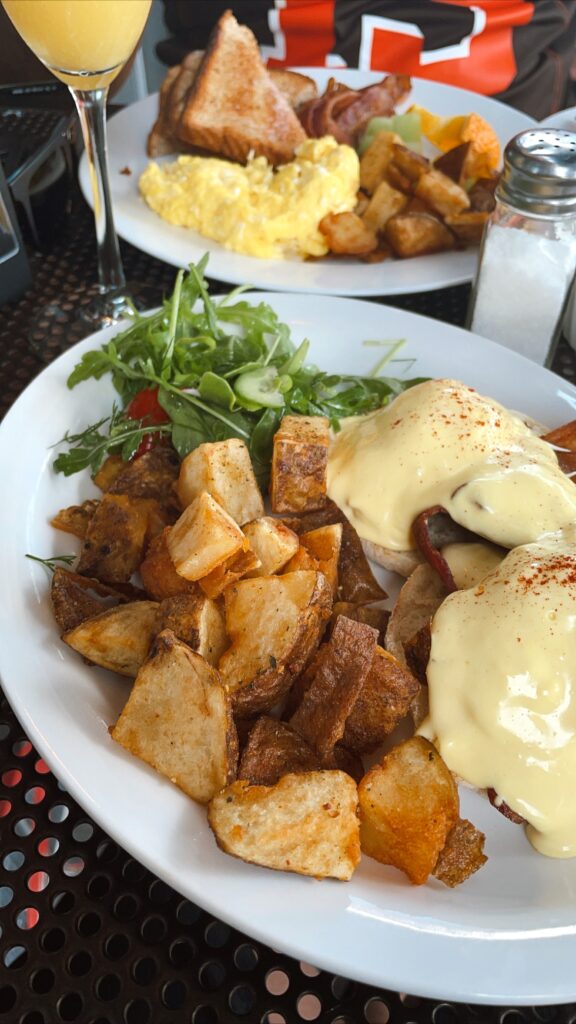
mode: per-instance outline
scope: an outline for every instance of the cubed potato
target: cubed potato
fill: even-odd
[[[235,777],[238,754],[238,742],[227,695],[215,670],[201,657],[176,638],[168,629],[158,635],[151,657],[138,674],[127,703],[111,733],[113,739],[174,783],[193,799],[205,804]]]
[[[430,170],[431,165],[429,160],[408,147],[400,143],[395,143],[393,147],[392,161],[395,167],[412,183],[418,182],[421,177]]]
[[[152,641],[157,631],[158,603],[150,601],[140,601],[118,605],[82,622],[73,629],[63,634],[62,640],[93,664],[128,677],[134,678],[148,656]]]
[[[176,518],[179,510],[175,488],[180,466],[179,457],[172,447],[167,445],[160,445],[124,464],[120,472],[116,474],[106,490],[111,494],[127,494],[132,497],[152,499],[158,502],[161,507],[168,509],[173,513],[172,520]]]
[[[145,501],[125,495],[113,495],[105,494],[99,503],[88,525],[77,569],[80,574],[94,577],[108,583],[127,582],[139,566],[142,560],[148,525],[149,511]]]
[[[183,509],[193,503],[202,492],[206,492],[221,505],[237,524],[242,525],[264,514],[263,499],[256,480],[249,453],[243,440],[236,438],[230,438],[220,442],[210,442],[201,444],[186,456],[182,462],[177,487],[178,495]]]
[[[237,523],[208,492],[203,491],[184,511],[167,535],[167,547],[177,573],[188,580],[197,581],[238,553],[248,549],[248,542]]]
[[[213,798],[208,809],[208,819],[218,844],[224,851],[245,861],[267,867],[319,878],[330,877],[343,880],[350,879],[360,859],[357,812],[357,792],[355,782],[346,774],[339,771],[317,771],[286,775],[274,786],[252,786],[244,781],[237,781]]]
[[[390,611],[381,607],[368,605],[347,601],[337,601],[333,606],[332,615],[329,628],[333,627],[339,614],[354,620],[368,624],[378,631],[378,642],[380,646],[384,646],[386,630],[390,616]]]
[[[414,186],[414,181],[409,178],[399,167],[393,159],[388,165],[386,172],[386,179],[392,187],[408,195],[412,194]]]
[[[341,616],[337,621],[327,644],[322,646],[308,673],[308,686],[297,709],[290,719],[290,725],[300,733],[315,752],[321,757],[327,757],[344,735],[346,722],[357,700],[371,667],[377,640],[377,632],[369,626]]]
[[[102,584],[97,580],[88,578],[59,566],[53,572],[50,596],[55,619],[62,634],[72,630],[82,622],[99,614],[108,608],[127,601],[126,597],[115,589]]]
[[[177,572],[171,558],[168,546],[168,538],[170,531],[169,526],[150,543],[143,561],[140,566],[140,574],[143,585],[148,595],[158,601],[180,594],[193,592],[197,593],[199,589],[198,584],[187,580]]]
[[[383,231],[389,219],[393,216],[403,211],[409,201],[406,195],[393,187],[386,181],[382,181],[377,187],[363,215],[364,222],[377,234]]]
[[[479,245],[481,241],[485,225],[489,217],[488,212],[471,211],[467,211],[459,214],[449,215],[445,216],[445,222],[455,235],[458,240],[465,245]]]
[[[499,179],[499,175],[487,178],[479,178],[474,184],[468,193],[471,210],[491,213],[495,207],[495,189]]]
[[[290,512],[303,512],[323,507],[326,501],[326,475],[330,435],[328,419],[321,417],[285,416],[282,420],[279,428],[274,437],[274,442],[270,488],[270,496],[273,511],[277,513]]]
[[[387,168],[393,157],[393,144],[401,142],[400,136],[393,132],[383,131],[377,134],[369,147],[360,158],[360,187],[370,194],[374,193],[380,182],[384,180]]]
[[[223,608],[215,601],[200,593],[190,592],[170,597],[162,601],[159,607],[157,630],[169,629],[181,640],[202,657],[212,666],[216,667],[221,656],[228,645]]]
[[[318,226],[320,231],[324,236],[331,252],[344,255],[360,255],[369,253],[377,248],[378,242],[375,232],[365,219],[354,212],[330,213],[324,216]]]
[[[59,511],[51,520],[51,525],[60,531],[68,533],[81,539],[85,539],[89,525],[99,503],[97,499],[88,499],[80,505],[70,506]]]
[[[358,788],[360,806],[361,842],[362,851],[382,863],[394,866],[406,873],[413,884],[423,884],[435,868],[450,831],[459,818],[459,804],[457,788],[453,778],[434,746],[421,737],[414,737],[396,747],[366,774]]]
[[[466,173],[466,164],[471,148],[471,144],[469,141],[453,147],[435,159],[433,163],[434,168],[446,175],[453,181],[463,187],[466,180],[470,175]]]
[[[459,818],[450,831],[448,835],[432,874],[446,885],[450,887],[454,887],[462,883],[472,874],[479,870],[488,859],[483,851],[486,836],[481,832],[468,820]]]
[[[260,567],[260,561],[254,552],[248,548],[233,555],[214,569],[206,576],[198,581],[201,589],[208,597],[215,599],[221,596],[230,585],[251,574]]]
[[[219,672],[232,697],[235,713],[241,717],[248,717],[270,710],[287,691],[316,648],[331,610],[332,596],[326,578],[320,572],[302,571],[279,576],[271,576],[241,581],[229,587],[225,594],[226,628],[232,644],[219,661]]]
[[[397,257],[406,258],[429,254],[454,248],[455,240],[453,235],[447,227],[433,215],[422,213],[402,213],[394,216],[387,222],[385,230],[385,237]]]
[[[413,700],[419,691],[419,681],[389,653],[378,646],[375,651],[370,668],[358,697],[347,720],[343,737],[343,745],[349,750],[358,754],[369,753],[377,749],[385,739],[408,714]]]
[[[469,208],[470,202],[467,194],[464,189],[445,174],[436,169],[431,169],[419,177],[414,193],[442,216],[446,216],[461,213]]]
[[[328,500],[321,509],[296,516],[283,517],[283,521],[299,536],[323,526],[338,523],[342,523],[342,534],[338,572],[338,595],[340,600],[361,604],[384,600],[387,596],[385,590],[379,585],[372,572],[356,530],[332,501]]]
[[[338,584],[338,567],[341,549],[343,528],[341,523],[320,527],[315,530],[303,533],[300,537],[300,549],[287,566],[285,571],[294,571],[301,568],[309,568],[316,569],[324,573],[331,587],[333,594],[336,595]]]
[[[248,523],[243,527],[243,531],[260,563],[259,567],[251,570],[246,576],[253,577],[271,575],[280,571],[297,551],[299,546],[298,536],[281,521],[272,517],[265,516]]]
[[[300,735],[286,723],[270,717],[260,716],[251,729],[240,759],[238,778],[247,781],[252,785],[273,786],[286,774],[319,769],[322,765],[319,758]]]
[[[105,460],[93,478],[94,483],[104,492],[108,491],[113,482],[126,466],[126,463],[120,455],[109,455]]]

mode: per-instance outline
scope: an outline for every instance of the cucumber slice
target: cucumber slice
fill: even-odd
[[[280,408],[284,406],[285,402],[280,386],[285,384],[275,367],[266,366],[240,375],[234,382],[234,389],[238,397],[263,408]]]

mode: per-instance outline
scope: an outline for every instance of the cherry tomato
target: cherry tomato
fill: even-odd
[[[160,405],[158,399],[158,388],[144,388],[133,397],[126,409],[126,414],[128,418],[141,421],[143,426],[159,425],[170,421],[170,417]],[[137,458],[152,449],[161,439],[158,433],[143,434],[141,442],[133,457]]]

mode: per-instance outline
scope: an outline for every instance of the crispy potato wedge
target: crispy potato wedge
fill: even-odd
[[[432,874],[446,885],[450,887],[454,887],[462,883],[472,874],[479,870],[488,859],[483,852],[485,837],[471,822],[466,819],[459,818],[448,834],[445,844],[440,853]]]
[[[109,455],[104,462],[93,478],[94,483],[103,491],[106,492],[126,465],[125,461],[118,455]]]
[[[420,198],[443,217],[461,213],[469,208],[470,202],[467,194],[463,188],[445,174],[436,169],[431,169],[420,176],[415,187],[415,195]]]
[[[260,561],[254,552],[248,549],[231,556],[228,560],[215,568],[209,574],[198,581],[201,589],[209,597],[215,599],[221,596],[229,586],[256,570],[260,567]]]
[[[377,633],[369,626],[341,616],[337,621],[327,644],[323,645],[321,657],[316,659],[308,677],[308,686],[303,694],[301,702],[290,720],[290,725],[299,732],[318,755],[323,758],[329,756],[335,746],[344,736],[346,722],[357,700],[371,667],[377,640]]]
[[[323,572],[327,579],[335,596],[338,586],[338,567],[340,555],[343,528],[341,522],[321,527],[301,534],[299,550],[285,568],[285,572],[296,571],[300,569],[312,569]]]
[[[251,729],[240,759],[238,778],[247,781],[252,785],[274,786],[285,774],[316,770],[322,767],[320,759],[301,736],[286,723],[266,716],[262,716],[255,721]]]
[[[179,511],[175,487],[178,476],[180,462],[177,454],[171,446],[159,445],[127,463],[123,463],[123,467],[108,486],[107,494],[126,494],[135,498],[153,499],[163,508],[171,513],[171,522],[176,519]]]
[[[151,657],[139,672],[126,705],[111,732],[112,738],[130,752],[150,765],[199,803],[206,803],[234,778],[237,764],[238,744],[228,698],[216,672],[204,659],[175,637],[168,629],[158,635]]]
[[[395,143],[401,143],[400,136],[393,132],[383,131],[377,134],[373,141],[360,158],[360,188],[372,195],[379,184],[385,179],[387,167],[393,158],[393,147]]]
[[[346,722],[343,738],[343,744],[348,750],[357,754],[369,753],[375,750],[406,716],[420,687],[417,679],[388,652],[377,646],[373,658],[371,666],[358,697]]]
[[[322,573],[310,571],[301,571],[279,576],[271,576],[239,581],[225,592],[226,628],[232,644],[220,659],[219,668],[223,680],[231,695],[235,714],[241,717],[248,717],[270,710],[287,691],[316,648],[331,610],[332,599],[329,585]]]
[[[70,506],[59,511],[51,520],[51,525],[58,530],[71,534],[81,539],[85,539],[89,524],[94,514],[99,503],[99,499],[88,499],[80,505]]]
[[[148,656],[152,641],[157,632],[158,604],[152,601],[139,601],[118,605],[84,621],[62,636],[63,641],[79,653],[90,663],[128,677],[134,678]]]
[[[167,535],[167,547],[177,573],[189,581],[196,581],[204,577],[233,556],[248,549],[249,544],[237,523],[208,492],[203,491],[184,511]]]
[[[53,574],[50,594],[54,616],[61,633],[69,632],[82,622],[117,604],[126,603],[129,599],[123,594],[112,588],[102,584],[97,580],[88,578],[61,567],[56,567]]]
[[[366,774],[358,788],[360,807],[360,830],[362,851],[382,863],[391,865],[406,873],[413,884],[423,884],[435,868],[450,831],[458,819],[459,805],[457,787],[451,774],[433,745],[421,737],[414,737],[396,747]]]
[[[403,644],[405,660],[408,668],[412,674],[423,686],[427,686],[427,677],[426,672],[431,650],[431,634],[430,621],[423,626],[407,641]]]
[[[330,213],[324,216],[319,223],[318,228],[325,238],[331,252],[338,254],[361,255],[374,251],[378,247],[378,242],[375,232],[370,224],[365,220],[365,214],[361,217],[355,212]]]
[[[413,184],[418,182],[421,177],[430,170],[431,165],[429,160],[401,143],[395,143],[393,147],[392,163],[409,182]],[[389,172],[391,164],[388,165]]]
[[[170,629],[177,638],[185,643],[215,668],[221,656],[228,645],[223,608],[215,601],[200,593],[188,592],[167,598],[159,604],[157,630]]]
[[[140,574],[144,588],[149,596],[158,601],[180,594],[193,593],[199,593],[199,584],[187,580],[177,572],[171,558],[167,543],[170,530],[169,526],[152,541],[140,566]]]
[[[241,525],[264,515],[263,499],[256,480],[249,453],[243,440],[236,438],[230,438],[223,441],[203,443],[187,455],[182,462],[178,479],[177,489],[182,508],[186,508],[196,500],[202,492],[206,492],[221,505],[237,524]]]
[[[333,606],[331,619],[328,627],[332,629],[339,614],[354,620],[368,624],[378,631],[378,644],[384,647],[386,630],[390,616],[390,612],[382,607],[360,604],[348,601],[337,601]]]
[[[388,596],[375,578],[371,570],[359,537],[353,526],[333,502],[328,500],[324,508],[303,515],[291,517],[283,517],[283,521],[298,535],[315,530],[322,526],[338,523],[342,524],[342,536],[338,569],[338,578],[339,582],[338,593],[339,600],[360,604],[383,600]]]
[[[393,216],[387,223],[385,229],[385,238],[393,250],[396,256],[403,258],[425,255],[454,248],[454,237],[450,231],[441,221],[431,214],[423,213],[403,213]]]
[[[448,215],[445,218],[445,223],[455,235],[458,240],[465,245],[478,245],[481,241],[485,225],[489,216],[488,212],[472,211],[466,211],[458,214]]]
[[[466,166],[472,143],[468,141],[451,148],[436,158],[433,162],[433,167],[447,176],[453,181],[463,187],[467,178],[472,176],[466,172]]]
[[[292,512],[304,512],[323,507],[326,501],[326,475],[329,439],[328,419],[321,417],[284,416],[274,439],[270,487],[270,497],[273,511],[277,513]]]
[[[495,189],[499,179],[499,174],[492,177],[486,178],[479,178],[474,184],[468,193],[470,202],[470,207],[472,211],[492,212],[495,207]]]
[[[357,792],[355,782],[346,774],[339,771],[315,771],[285,775],[275,786],[253,786],[244,781],[237,781],[214,797],[208,807],[208,819],[218,844],[224,851],[245,861],[267,867],[320,878],[330,877],[342,880],[350,879],[360,859],[360,848],[358,839]]]
[[[260,563],[259,567],[253,569],[245,575],[252,577],[271,575],[282,570],[299,548],[298,536],[281,521],[267,516],[248,522],[242,529]]]
[[[79,574],[96,578],[107,583],[127,582],[141,564],[148,525],[148,509],[145,502],[125,495],[111,495],[105,494],[99,503],[88,525],[77,568]]]
[[[364,223],[376,234],[382,233],[388,221],[393,216],[403,211],[407,205],[409,200],[407,195],[391,186],[387,181],[383,180],[376,188],[368,206],[362,216]]]
[[[422,563],[415,569],[401,589],[390,618],[386,634],[386,648],[398,660],[401,665],[408,666],[404,645],[408,643],[422,628],[428,626],[432,617],[449,592],[437,573],[428,563]],[[415,726],[418,727],[428,713],[428,691],[426,685],[422,685],[412,701],[411,712]]]

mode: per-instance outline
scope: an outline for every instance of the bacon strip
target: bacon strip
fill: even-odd
[[[417,516],[412,527],[413,536],[419,549],[426,560],[438,574],[449,592],[453,592],[458,589],[451,571],[446,560],[439,549],[435,545],[431,537],[430,520],[441,514],[447,517],[448,513],[442,506],[438,505],[425,510]]]
[[[393,113],[398,103],[407,96],[411,88],[411,81],[407,75],[391,75],[386,77],[380,82],[360,90],[353,90],[331,79],[324,94],[302,105],[298,112],[303,128],[310,137],[320,137],[331,134],[339,143],[353,145],[371,118],[377,116],[388,116]]]

